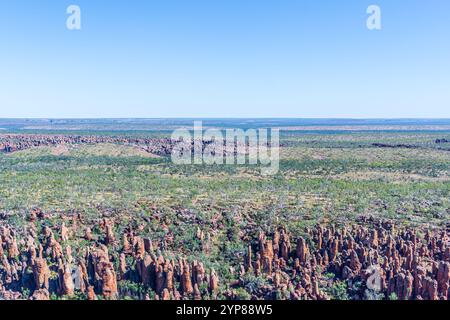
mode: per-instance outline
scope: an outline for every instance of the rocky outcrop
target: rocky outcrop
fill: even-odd
[[[329,298],[324,292],[331,283],[322,275],[331,272],[336,278],[351,285],[357,281],[364,284],[357,294],[361,300],[370,290],[387,298],[393,296],[400,300],[421,299],[448,299],[449,283],[449,269],[450,263],[446,261],[448,249],[448,233],[440,231],[429,230],[421,240],[414,231],[407,229],[397,229],[389,222],[367,220],[363,222],[369,226],[353,225],[351,229],[319,226],[311,230],[306,230],[307,238],[313,240],[310,244],[303,235],[296,239],[283,228],[273,233],[271,240],[261,233],[257,240],[259,244],[255,256],[250,247],[243,261],[243,275],[250,273],[267,278],[271,284],[264,292],[258,292],[253,298],[264,296],[274,298],[276,293],[290,291],[286,299],[324,299]],[[297,243],[295,250],[286,250],[281,248],[282,242],[287,244],[283,247],[288,248],[291,241]],[[273,242],[275,250],[270,249]],[[318,268],[323,273],[317,273]]]
[[[115,222],[111,219],[101,219],[87,229],[79,216],[58,226],[50,227],[44,225],[39,232],[34,224],[41,224],[38,217],[46,214],[37,213],[25,232],[19,233],[9,226],[0,226],[0,294],[4,297],[21,298],[20,288],[27,288],[30,292],[30,299],[47,299],[52,295],[69,297],[82,294],[89,300],[101,299],[119,299],[129,295],[138,296],[142,299],[153,297],[163,300],[196,299],[238,299],[238,288],[247,291],[253,299],[306,299],[321,300],[334,298],[332,287],[338,283],[344,284],[354,299],[363,299],[371,292],[383,298],[437,300],[449,298],[450,272],[448,230],[424,230],[418,234],[417,229],[399,228],[389,221],[361,220],[357,224],[340,227],[320,225],[296,235],[281,227],[271,233],[260,232],[257,238],[246,244],[245,255],[236,267],[229,270],[230,276],[237,278],[235,282],[221,284],[219,273],[198,260],[189,260],[182,256],[174,256],[166,251],[166,237],[152,241],[148,238],[136,235],[138,228],[127,228],[119,238],[113,227]],[[72,249],[69,243],[77,238],[86,243],[85,247]],[[196,234],[197,239],[205,241],[205,235],[201,231]],[[356,289],[354,283],[361,283]],[[134,286],[140,288],[137,293]]]

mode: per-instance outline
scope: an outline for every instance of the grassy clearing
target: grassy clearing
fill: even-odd
[[[449,192],[450,152],[435,150],[426,153],[416,149],[391,149],[363,148],[358,144],[369,139],[367,134],[308,136],[291,134],[285,141],[299,146],[283,148],[281,154],[280,173],[272,177],[260,176],[258,168],[249,166],[175,166],[167,159],[154,157],[137,148],[108,144],[51,148],[37,148],[8,155],[0,155],[0,211],[23,212],[36,206],[49,211],[81,210],[95,215],[98,208],[105,208],[139,214],[141,209],[135,205],[140,202],[152,203],[163,208],[187,208],[199,214],[208,208],[214,208],[218,213],[231,212],[251,217],[269,214],[268,218],[296,225],[302,221],[332,220],[341,221],[350,220],[361,214],[370,214],[398,219],[408,223],[425,223],[442,224],[449,218]],[[376,137],[399,142],[425,142],[435,137],[428,134],[398,135],[398,140],[393,140],[395,135],[390,134]],[[349,148],[348,144],[356,142],[359,147]]]

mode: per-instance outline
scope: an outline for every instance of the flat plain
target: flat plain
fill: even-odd
[[[100,123],[73,121],[27,123],[2,120],[0,136],[0,259],[0,296],[6,299],[332,299],[448,299],[450,278],[449,222],[450,213],[450,130],[446,121],[405,123],[298,123],[275,123],[281,130],[280,171],[274,176],[262,176],[257,165],[174,165],[165,154],[151,152],[138,141],[169,138],[171,129],[190,123],[122,121],[118,124],[105,120]],[[71,140],[44,144],[55,136],[90,136],[89,141]],[[244,129],[264,123],[230,121],[229,126],[241,124]],[[373,275],[379,276],[381,285],[375,288],[366,282]],[[210,120],[207,126],[217,127],[224,122]],[[266,121],[265,126],[272,126],[274,121]],[[133,143],[123,137],[140,140]]]

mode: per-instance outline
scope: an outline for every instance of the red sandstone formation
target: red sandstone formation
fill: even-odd
[[[297,237],[295,251],[288,250],[291,238],[283,228],[273,233],[272,240],[267,240],[264,234],[260,234],[258,249],[255,261],[252,261],[253,254],[250,247],[244,261],[245,272],[250,272],[267,277],[273,284],[273,288],[279,291],[290,290],[289,299],[326,299],[327,295],[320,289],[320,276],[316,270],[316,266],[320,266],[324,272],[330,272],[343,280],[369,282],[374,274],[370,269],[374,269],[379,280],[380,287],[376,288],[377,292],[383,294],[386,298],[394,294],[400,300],[415,299],[448,299],[449,283],[448,237],[445,232],[428,232],[423,240],[419,239],[413,231],[407,230],[397,231],[391,224],[386,224],[373,225],[369,228],[355,225],[350,231],[345,228],[339,230],[332,227],[327,228],[320,226],[313,230],[307,230],[309,239],[314,239],[314,245],[308,244],[304,237]],[[299,275],[301,280],[297,281]],[[289,260],[292,264],[288,265]]]
[[[200,260],[187,261],[184,257],[172,258],[159,250],[166,245],[163,239],[154,243],[148,238],[139,237],[131,227],[122,235],[122,245],[117,243],[112,221],[103,219],[96,230],[104,230],[105,237],[96,243],[90,229],[77,235],[90,241],[83,251],[72,250],[66,242],[76,237],[73,226],[62,225],[58,230],[62,242],[57,241],[52,228],[44,226],[39,233],[33,225],[37,220],[32,222],[25,234],[19,234],[8,226],[0,226],[0,297],[16,299],[22,296],[15,288],[26,286],[31,292],[31,299],[48,299],[51,294],[71,296],[77,292],[84,293],[87,299],[93,300],[100,296],[106,299],[117,299],[127,294],[120,285],[123,281],[136,282],[153,291],[157,299],[165,300],[217,298],[219,294],[228,299],[236,298],[235,288],[242,286],[247,289],[246,275],[253,275],[266,279],[267,284],[250,290],[251,298],[278,299],[330,299],[327,289],[338,279],[347,283],[362,283],[358,296],[362,299],[366,291],[374,291],[386,298],[394,296],[400,299],[421,299],[436,300],[449,298],[450,271],[448,231],[428,230],[423,237],[409,229],[396,229],[391,222],[367,220],[355,225],[342,228],[319,226],[307,230],[301,235],[295,236],[282,227],[270,235],[261,232],[254,246],[250,245],[240,267],[229,271],[240,279],[235,283],[225,283],[223,291],[216,271],[205,267]],[[335,280],[327,279],[323,274],[334,274]],[[205,237],[200,230],[196,235],[205,242]],[[72,223],[80,224],[82,220],[77,218]],[[147,292],[141,298],[149,297]]]

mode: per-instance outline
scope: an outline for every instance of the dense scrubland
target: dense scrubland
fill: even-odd
[[[33,146],[0,154],[0,296],[11,299],[349,299],[445,299],[449,298],[450,264],[449,238],[450,204],[450,133],[413,131],[322,132],[284,131],[281,140],[280,170],[275,176],[262,176],[258,167],[247,165],[233,166],[175,165],[162,153],[134,144],[109,141]],[[382,284],[374,289],[367,282],[375,274]],[[119,136],[127,133],[96,132],[97,136]],[[150,135],[164,137],[164,133]]]

